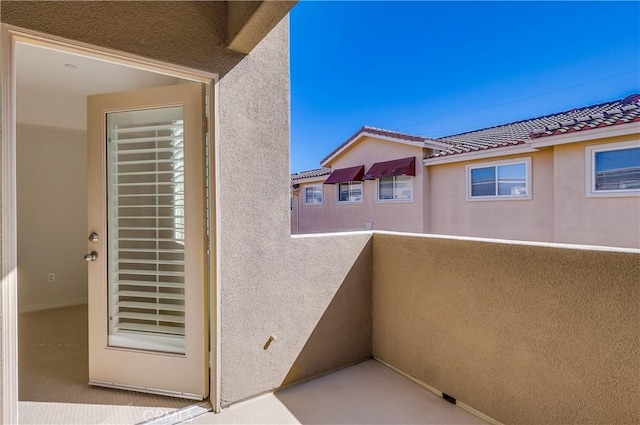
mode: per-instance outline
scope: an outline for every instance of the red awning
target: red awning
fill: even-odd
[[[323,184],[334,184],[343,182],[354,181],[362,181],[364,174],[364,165],[340,169],[334,170],[327,180]]]
[[[365,179],[372,180],[378,178],[405,175],[415,176],[415,156],[401,159],[375,163],[369,170],[364,177]]]

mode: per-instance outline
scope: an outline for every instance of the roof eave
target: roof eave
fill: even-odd
[[[636,122],[613,125],[605,127],[584,129],[574,132],[555,135],[551,135],[535,138],[529,143],[535,148],[573,143],[619,136],[631,135],[640,133],[640,123]]]
[[[322,160],[320,164],[323,167],[328,167],[331,162],[363,138],[368,137],[379,139],[421,148],[425,147],[426,139],[424,138],[418,141],[414,141],[378,134],[365,130],[361,130],[353,136],[351,140]],[[435,149],[440,149],[448,147],[450,146],[447,144],[443,144],[443,146]]]
[[[291,179],[291,184],[302,184],[318,182],[322,182],[328,178],[329,174],[324,175],[312,177],[308,177],[300,179]]]
[[[538,150],[530,145],[529,143],[522,144],[490,149],[486,149],[470,152],[448,155],[440,157],[423,159],[423,165],[428,166],[445,164],[459,162],[470,161],[480,159],[490,158],[503,156],[537,152]]]
[[[427,148],[437,150],[447,149],[447,148],[451,147],[451,144],[432,139],[425,139],[424,143],[424,147]]]

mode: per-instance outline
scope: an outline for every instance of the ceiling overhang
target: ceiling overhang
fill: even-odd
[[[298,1],[227,1],[227,38],[228,48],[236,52],[247,54],[286,16]]]

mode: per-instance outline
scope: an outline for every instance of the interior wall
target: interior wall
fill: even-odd
[[[422,235],[389,235],[375,233],[373,240],[373,355],[402,371],[505,424],[552,424],[560,423],[623,424],[640,423],[640,406],[637,399],[640,386],[640,329],[638,325],[640,318],[640,250],[582,249],[575,247],[525,245],[463,240]]]
[[[86,250],[87,196],[86,171],[86,131],[26,124],[17,124],[17,150],[18,278],[18,299],[20,311],[30,311],[83,303],[87,301],[87,274],[86,263],[83,259]],[[48,273],[55,273],[55,283],[48,283]]]
[[[72,99],[25,92],[20,92],[18,96],[16,108],[17,114],[21,123],[58,128],[80,130],[85,131],[87,120],[86,100],[80,101]]]

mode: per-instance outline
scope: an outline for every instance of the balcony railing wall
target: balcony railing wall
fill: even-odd
[[[640,251],[572,247],[556,245],[506,243],[412,235],[373,233],[373,355],[415,378],[504,423],[640,423],[639,389],[640,385]]]

